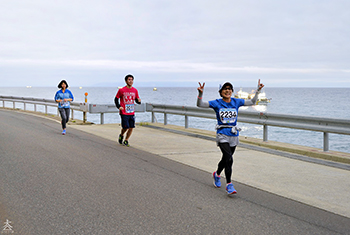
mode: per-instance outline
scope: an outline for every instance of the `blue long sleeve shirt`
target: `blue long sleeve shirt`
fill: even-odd
[[[58,108],[70,108],[70,101],[68,101],[64,102],[63,100],[65,99],[72,99],[73,102],[74,98],[72,92],[70,90],[66,89],[64,93],[63,92],[62,90],[57,91],[55,95],[55,101],[58,100],[62,100],[61,102],[58,103]]]

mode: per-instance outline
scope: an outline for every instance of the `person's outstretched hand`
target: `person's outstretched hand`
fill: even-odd
[[[260,78],[258,81],[258,91],[262,91],[261,90],[264,86],[264,84],[260,83]]]
[[[199,87],[196,89],[201,93],[203,93],[204,88],[205,84],[205,81],[202,85],[199,81]]]

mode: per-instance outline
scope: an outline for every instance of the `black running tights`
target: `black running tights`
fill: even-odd
[[[235,151],[236,147],[237,146],[231,147],[230,147],[229,143],[219,143],[219,146],[222,152],[222,158],[218,165],[217,172],[217,173],[219,176],[224,169],[225,171],[226,182],[229,183],[231,182],[232,171],[233,159],[233,155]]]
[[[59,108],[59,111],[61,116],[62,122],[61,120],[62,128],[63,129],[67,128],[66,127],[66,122],[67,124],[69,120],[70,110],[69,108]]]

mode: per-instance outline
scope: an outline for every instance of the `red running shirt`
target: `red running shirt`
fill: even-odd
[[[139,99],[139,95],[137,89],[133,87],[129,88],[126,86],[118,90],[116,97],[116,98],[120,99],[120,106],[124,109],[120,111],[120,114],[125,115],[134,115],[135,109],[135,105],[134,103],[135,99]]]

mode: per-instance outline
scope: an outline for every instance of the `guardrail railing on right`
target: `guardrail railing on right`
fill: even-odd
[[[238,120],[240,122],[261,125],[263,126],[263,141],[268,141],[268,126],[271,126],[304,130],[314,131],[323,133],[323,151],[329,151],[329,133],[346,135],[350,135],[350,120],[318,117],[291,115],[277,114],[262,112],[254,112],[242,110],[239,111]],[[189,121],[188,117],[195,117],[216,119],[215,112],[211,109],[206,109],[195,107],[182,106],[158,104],[152,104],[146,103],[146,111],[152,113],[152,122],[155,122],[155,113],[164,113],[164,125],[167,125],[167,115],[169,114],[185,116],[185,128],[188,128]]]
[[[329,133],[345,135],[350,135],[350,120],[319,117],[303,116],[267,113],[268,112],[254,112],[243,110],[239,111],[238,120],[240,122],[254,124],[263,126],[263,141],[268,141],[268,126],[314,131],[323,133],[323,151],[329,151]],[[167,115],[170,114],[185,116],[185,128],[188,128],[189,121],[189,117],[194,117],[216,119],[215,112],[211,109],[206,109],[195,107],[170,105],[145,103],[147,104],[135,105],[135,112],[152,112],[152,122],[155,122],[155,113],[164,113],[164,124],[167,125],[168,120]],[[83,121],[86,122],[86,113],[100,113],[101,117],[101,124],[104,124],[104,113],[115,113],[119,112],[114,104],[93,104],[73,102],[71,103],[72,119],[74,119],[73,111],[79,111],[84,113]],[[48,99],[24,97],[4,96],[0,96],[0,101],[2,101],[2,106],[5,107],[5,102],[9,102],[12,103],[12,108],[16,109],[16,103],[24,103],[24,110],[26,110],[26,104],[30,104],[34,105],[34,111],[36,112],[36,106],[41,105],[45,107],[45,113],[47,113],[47,107],[57,107],[57,103],[52,99]]]

